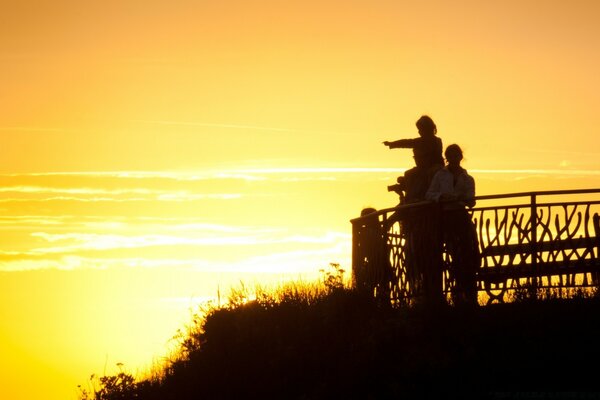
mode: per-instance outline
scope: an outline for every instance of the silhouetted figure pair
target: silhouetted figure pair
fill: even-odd
[[[433,178],[425,197],[428,200],[441,203],[441,228],[443,242],[451,259],[450,272],[455,284],[452,294],[453,302],[457,305],[477,305],[477,285],[476,274],[481,262],[481,256],[475,227],[467,210],[475,205],[475,181],[460,164],[463,158],[462,150],[457,144],[451,144],[445,151],[447,165],[436,173]]]
[[[457,144],[449,145],[444,154],[447,162],[444,167],[442,140],[437,136],[437,128],[430,116],[422,115],[416,123],[420,137],[382,142],[390,148],[412,148],[416,166],[406,171],[403,177],[399,177],[396,185],[388,186],[388,191],[394,191],[400,195],[400,204],[408,204],[426,200],[441,203],[441,207],[424,206],[405,212],[397,212],[389,218],[389,227],[397,220],[401,221],[403,234],[406,240],[405,249],[407,274],[415,293],[422,293],[431,302],[435,304],[439,303],[442,295],[442,250],[445,245],[451,261],[450,275],[454,283],[452,294],[454,304],[477,304],[477,283],[476,274],[481,261],[476,231],[467,208],[473,207],[475,203],[475,181],[460,164],[463,158],[462,150]]]
[[[435,305],[443,303],[442,295],[441,252],[441,233],[439,229],[439,213],[437,208],[424,205],[420,207],[408,210],[399,210],[388,218],[388,230],[396,221],[400,221],[402,234],[405,240],[404,249],[406,273],[411,295],[422,295],[425,302]],[[412,149],[415,163],[415,167],[406,170],[403,176],[398,177],[396,185],[388,186],[388,191],[395,191],[400,197],[400,204],[423,202],[430,183],[436,171],[443,167],[442,140],[437,136],[437,127],[432,118],[424,114],[416,121],[419,137],[392,141],[386,141],[382,143],[391,149],[400,148]]]

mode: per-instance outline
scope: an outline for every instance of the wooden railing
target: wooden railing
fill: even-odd
[[[524,288],[536,290],[543,288],[556,289],[587,287],[598,287],[600,282],[600,189],[534,192],[478,196],[476,206],[469,211],[476,230],[482,257],[477,277],[480,302],[503,301],[505,293]],[[354,284],[358,290],[370,292],[376,297],[396,304],[411,303],[420,299],[449,298],[454,288],[452,260],[444,245],[441,233],[442,209],[438,203],[422,202],[380,210],[352,220],[353,234],[352,268]]]

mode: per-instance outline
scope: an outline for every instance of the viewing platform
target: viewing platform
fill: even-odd
[[[476,206],[468,210],[474,224],[481,260],[476,272],[476,282],[479,305],[507,301],[520,290],[535,291],[545,290],[559,296],[570,290],[600,287],[600,189],[584,189],[487,195],[476,197]],[[455,265],[442,236],[443,211],[439,203],[419,202],[376,211],[352,220],[352,273],[354,287],[394,305],[409,304],[439,296],[451,303],[455,289]]]

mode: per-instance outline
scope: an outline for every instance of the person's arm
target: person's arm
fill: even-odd
[[[385,141],[382,143],[391,149],[398,148],[414,148],[419,139],[417,138],[413,139],[402,139],[394,141]]]

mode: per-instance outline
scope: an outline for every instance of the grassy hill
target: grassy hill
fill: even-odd
[[[209,308],[204,315],[196,317],[182,338],[179,352],[150,378],[136,379],[126,372],[99,378],[96,390],[81,393],[82,399],[266,399],[312,399],[349,398],[353,399],[488,398],[496,399],[525,398],[600,398],[600,382],[598,375],[600,328],[600,298],[579,293],[567,299],[551,298],[541,300],[531,296],[522,296],[511,303],[468,309],[449,307],[432,310],[417,307],[398,309],[379,304],[343,286],[340,275],[329,274],[323,285],[289,285],[271,293],[260,292],[250,296],[244,292],[234,292],[227,306]]]

